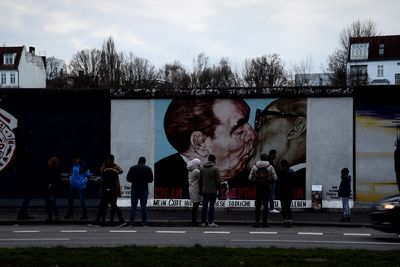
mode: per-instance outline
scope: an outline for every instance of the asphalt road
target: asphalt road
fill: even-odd
[[[193,246],[197,244],[205,246],[241,247],[245,248],[258,247],[303,248],[328,248],[349,249],[394,250],[400,250],[400,237],[396,234],[385,233],[369,228],[321,227],[313,227],[307,226],[287,228],[280,226],[274,226],[267,228],[253,228],[249,226],[194,227],[101,227],[85,225],[37,225],[33,226],[21,225],[11,225],[7,226],[0,226],[0,247],[52,247],[56,246],[75,247],[112,246],[112,247],[129,245],[150,246]]]

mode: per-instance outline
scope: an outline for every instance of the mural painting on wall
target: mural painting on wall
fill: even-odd
[[[216,158],[216,163],[220,169],[224,190],[223,199],[255,199],[255,189],[248,179],[249,169],[260,157],[260,153],[267,153],[272,149],[277,150],[277,157],[275,161],[276,169],[280,170],[280,160],[287,159],[299,175],[296,182],[294,199],[305,199],[306,127],[307,102],[305,98],[287,99],[279,99],[188,99],[156,100],[155,166],[155,182],[154,195],[156,199],[185,199],[189,197],[188,188],[188,173],[186,166],[189,161],[196,158],[205,163],[209,154],[214,154]]]
[[[363,99],[356,105],[356,162],[357,184],[357,200],[364,202],[375,202],[380,199],[387,196],[399,193],[400,189],[400,119],[400,105],[388,101]]]
[[[0,172],[10,163],[14,155],[16,147],[15,137],[15,133],[13,131],[17,126],[17,119],[3,109],[0,109]]]

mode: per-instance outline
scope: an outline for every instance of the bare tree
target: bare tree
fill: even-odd
[[[277,87],[282,86],[286,84],[288,80],[288,75],[280,58],[278,54],[272,54],[245,60],[244,64],[243,73],[242,72],[244,82],[246,86],[259,88],[264,87]]]
[[[214,65],[212,70],[213,82],[212,80],[213,87],[220,88],[237,87],[241,85],[239,74],[235,71],[232,68],[228,58],[222,58],[219,63],[218,65]]]
[[[100,75],[99,71],[101,56],[101,51],[97,49],[85,49],[80,51],[73,55],[69,65],[69,71],[72,76],[77,77],[79,85],[83,85],[91,87],[97,87]]]
[[[193,70],[191,74],[191,87],[194,88],[212,88],[212,68],[209,66],[208,61],[209,58],[203,53],[202,53],[197,56],[197,58],[193,60]]]
[[[52,80],[56,78],[61,78],[67,75],[67,68],[66,64],[64,60],[53,57],[48,57],[50,58],[46,58],[46,72],[47,80]]]
[[[166,84],[170,86],[175,89],[180,88],[189,88],[191,81],[191,80],[190,76],[184,66],[178,61],[174,61],[174,62],[169,64],[165,64],[160,70],[160,78],[164,80]]]
[[[123,85],[137,88],[140,87],[148,87],[154,84],[158,78],[158,74],[154,66],[149,60],[142,58],[136,56],[131,52],[125,59],[123,63],[123,76],[124,78]]]
[[[100,84],[107,87],[112,86],[119,86],[121,82],[120,80],[121,76],[121,63],[123,59],[121,59],[121,54],[118,54],[112,37],[109,37],[103,44],[101,54],[100,69],[99,67],[100,75]]]
[[[350,38],[355,37],[366,37],[375,36],[378,34],[375,22],[371,20],[362,21],[356,20],[349,26],[342,30],[339,37],[339,47],[329,56],[328,61],[328,68],[332,75],[331,79],[333,84],[339,86],[345,86],[347,82],[346,67],[347,59],[349,51]]]

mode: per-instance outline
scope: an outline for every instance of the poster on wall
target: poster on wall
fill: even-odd
[[[154,171],[155,175],[154,194],[155,199],[189,199],[187,162],[197,157],[204,165],[209,154],[216,155],[216,163],[220,169],[223,183],[223,200],[255,200],[255,189],[253,184],[248,180],[249,170],[259,159],[262,153],[267,153],[273,149],[277,151],[277,156],[274,161],[275,167],[280,172],[280,161],[286,158],[297,174],[295,186],[294,200],[305,200],[306,135],[307,103],[307,98],[249,99],[206,99],[193,99],[155,100],[155,158]],[[279,198],[279,183],[276,198]]]
[[[400,107],[393,96],[380,97],[360,98],[357,103],[355,115],[356,127],[356,146],[357,200],[361,202],[375,202],[384,197],[399,193],[400,187]],[[380,91],[381,96],[384,96],[386,92]]]

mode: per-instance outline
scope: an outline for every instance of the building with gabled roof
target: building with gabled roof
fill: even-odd
[[[354,37],[350,39],[350,46],[347,64],[348,84],[353,85],[385,85],[400,84],[400,35],[390,35],[388,36],[358,37]]]
[[[46,88],[46,81],[45,58],[41,56],[35,55],[35,47],[29,47],[29,51],[27,51],[25,46],[15,46],[13,47],[0,47],[0,88]]]

